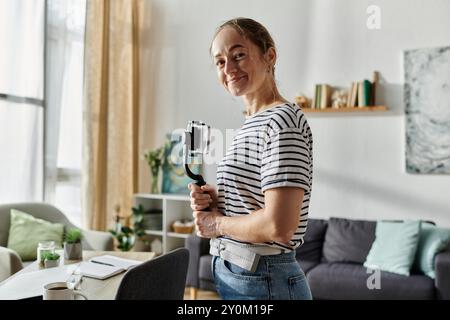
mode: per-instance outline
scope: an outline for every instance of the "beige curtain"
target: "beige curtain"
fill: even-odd
[[[83,134],[82,206],[84,227],[97,230],[105,230],[113,226],[116,210],[122,218],[130,215],[133,203],[132,194],[137,192],[138,180],[138,142],[139,52],[139,34],[142,22],[140,11],[144,0],[88,0],[87,5],[85,56]]]

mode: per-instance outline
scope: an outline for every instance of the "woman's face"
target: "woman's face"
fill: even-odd
[[[224,88],[234,96],[239,96],[253,94],[264,88],[264,86],[271,75],[271,70],[267,72],[268,68],[274,63],[274,49],[270,49],[264,56],[258,47],[250,41],[241,36],[233,27],[226,27],[217,34],[212,44],[211,50],[217,70],[219,82],[224,86]]]

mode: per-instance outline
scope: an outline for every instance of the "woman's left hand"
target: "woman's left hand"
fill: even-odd
[[[199,237],[208,238],[213,238],[221,235],[219,231],[219,219],[225,216],[217,210],[212,211],[193,211],[193,215],[196,228],[196,233]]]

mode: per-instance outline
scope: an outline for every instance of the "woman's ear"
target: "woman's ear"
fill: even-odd
[[[277,56],[277,54],[275,48],[271,47],[266,51],[266,52],[264,55],[265,61],[273,68],[276,62]]]

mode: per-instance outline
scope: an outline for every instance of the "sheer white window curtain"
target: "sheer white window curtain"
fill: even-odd
[[[41,201],[43,197],[43,121],[44,111],[43,96],[44,76],[43,72],[44,58],[44,16],[45,0],[30,1],[24,0],[0,0],[0,144],[0,202]]]
[[[0,0],[0,151],[0,202],[45,201],[57,205],[76,224],[81,225],[81,206],[80,193],[82,98],[85,12],[86,0]],[[44,44],[46,44],[46,69],[44,78]],[[44,124],[46,133],[44,138]]]
[[[81,195],[80,191],[81,171],[82,135],[83,72],[84,56],[84,40],[86,5],[86,0],[47,0],[47,31],[46,96],[47,101],[46,124],[47,132],[46,136],[45,185],[45,200],[60,207],[75,225],[81,225]]]

